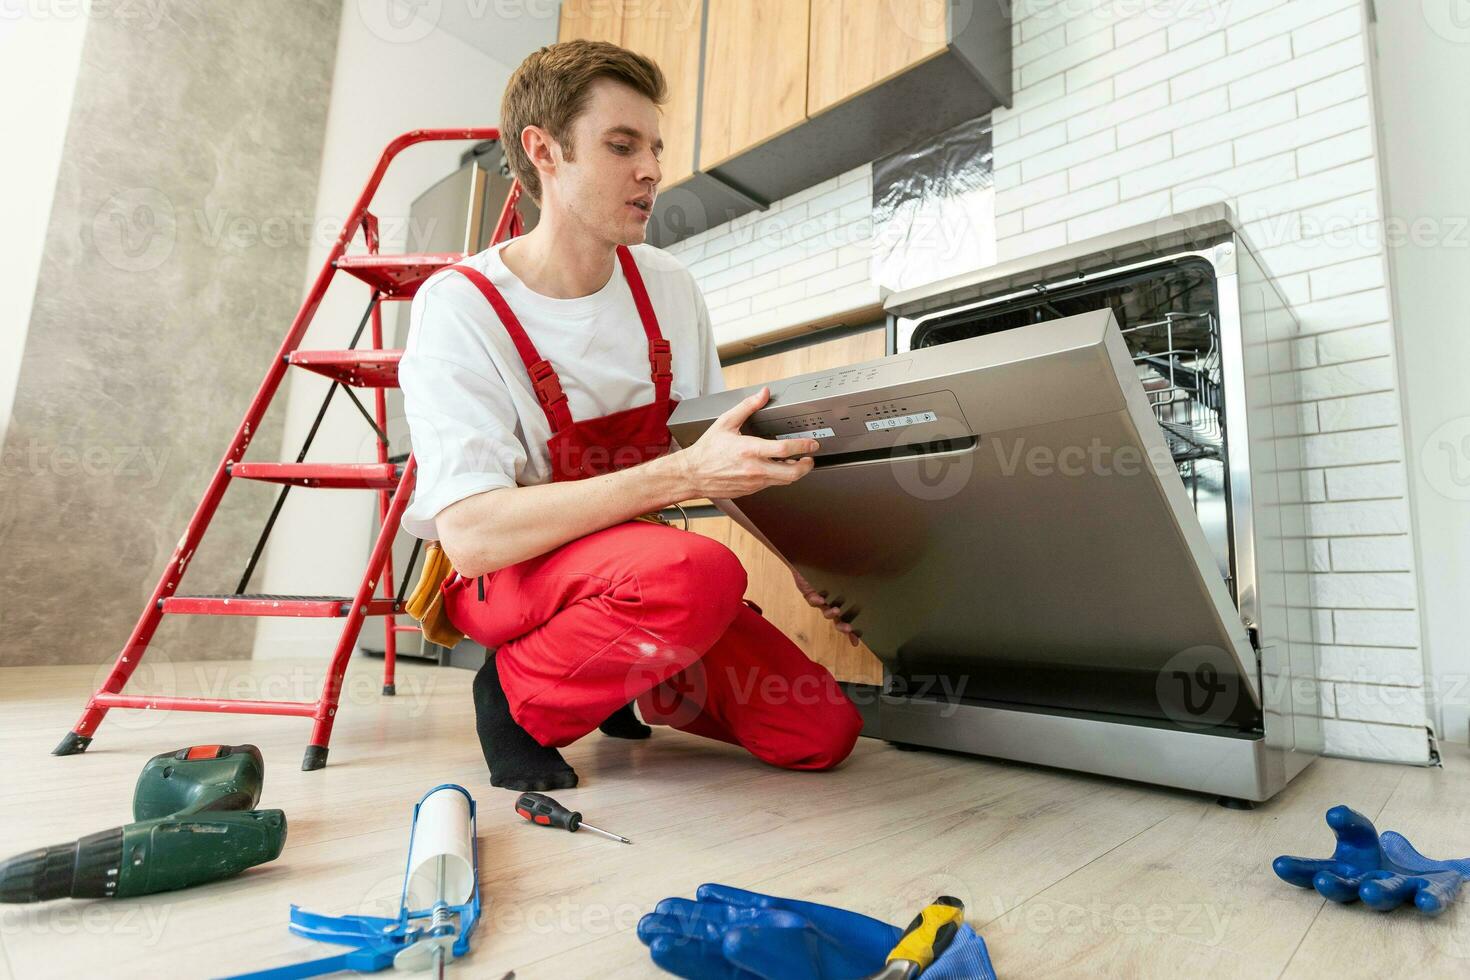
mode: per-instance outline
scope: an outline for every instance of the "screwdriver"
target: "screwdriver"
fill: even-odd
[[[946,951],[955,938],[964,919],[964,906],[962,900],[949,896],[940,896],[916,916],[904,931],[898,943],[888,955],[885,967],[862,980],[911,980],[918,977]]]
[[[573,832],[584,829],[623,843],[632,844],[630,839],[606,831],[583,822],[581,812],[568,810],[554,799],[544,794],[527,792],[520,795],[515,804],[515,811],[525,819],[536,824],[564,829]]]

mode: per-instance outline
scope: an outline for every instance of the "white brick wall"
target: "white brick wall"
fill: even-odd
[[[1389,301],[1363,0],[1014,0],[1014,106],[994,114],[997,253],[1003,261],[1221,200],[1229,202],[1297,310],[1304,335],[1295,345],[1303,403],[1293,414],[1306,460],[1313,611],[1320,635],[1322,696],[1330,752],[1384,759],[1424,762],[1425,697],[1404,466],[1405,457]],[[870,172],[865,167],[676,246],[704,285],[722,344],[874,301],[878,292],[867,278]]]
[[[872,234],[870,166],[866,165],[776,202],[768,211],[754,212],[676,244],[669,251],[681,257],[700,283],[721,345],[745,338],[767,334],[832,314],[879,303],[879,289],[870,279]]]

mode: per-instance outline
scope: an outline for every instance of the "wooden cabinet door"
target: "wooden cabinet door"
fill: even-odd
[[[663,188],[690,177],[694,170],[695,135],[698,94],[702,0],[645,0],[625,6],[621,45],[656,61],[663,73],[668,87],[668,100],[663,107],[660,126],[664,147],[661,159]]]
[[[699,168],[709,170],[735,154],[804,122],[806,115],[809,1],[805,0],[708,0],[703,98],[701,107]]]
[[[562,0],[557,41],[566,41],[576,39],[606,41],[616,44],[622,44],[625,0]]]
[[[946,0],[809,0],[811,9],[807,111],[811,117],[886,80],[943,51],[947,47]]]
[[[722,516],[691,520],[689,529],[727,544],[741,560],[749,575],[746,596],[762,608],[765,618],[787,635],[813,660],[827,667],[838,680],[877,684],[882,683],[881,663],[864,644],[854,647],[817,610],[807,604],[796,588],[790,570],[771,552],[730,519]],[[881,357],[884,352],[884,330],[879,328],[724,367],[723,373],[728,388],[732,389]],[[853,624],[861,630],[861,615]]]

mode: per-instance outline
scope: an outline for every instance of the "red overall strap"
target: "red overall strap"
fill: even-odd
[[[556,433],[573,424],[565,393],[551,363],[541,356],[499,290],[478,270],[461,264],[448,267],[462,274],[474,284],[485,297],[498,316],[512,340],[530,376],[536,397],[547,417],[552,432]]]
[[[643,280],[629,249],[624,245],[618,245],[615,249],[630,289],[644,329],[648,339],[652,381],[655,389],[655,400],[660,401],[669,398],[672,378],[671,363],[671,345],[663,337]]]

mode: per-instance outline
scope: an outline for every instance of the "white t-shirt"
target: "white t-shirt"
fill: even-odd
[[[413,497],[401,520],[404,530],[422,539],[438,538],[434,517],[452,503],[491,489],[542,484],[551,480],[547,443],[551,427],[533,392],[527,370],[505,328],[479,289],[461,273],[443,270],[430,277],[415,294],[399,377],[418,475]],[[612,278],[596,293],[572,299],[554,299],[531,291],[506,267],[498,252],[508,241],[463,260],[495,284],[541,355],[554,365],[576,422],[647,404],[654,398],[647,339],[620,263],[614,260]],[[672,398],[683,400],[725,389],[706,304],[693,278],[674,256],[644,243],[630,249],[646,287],[662,332],[672,347]]]

